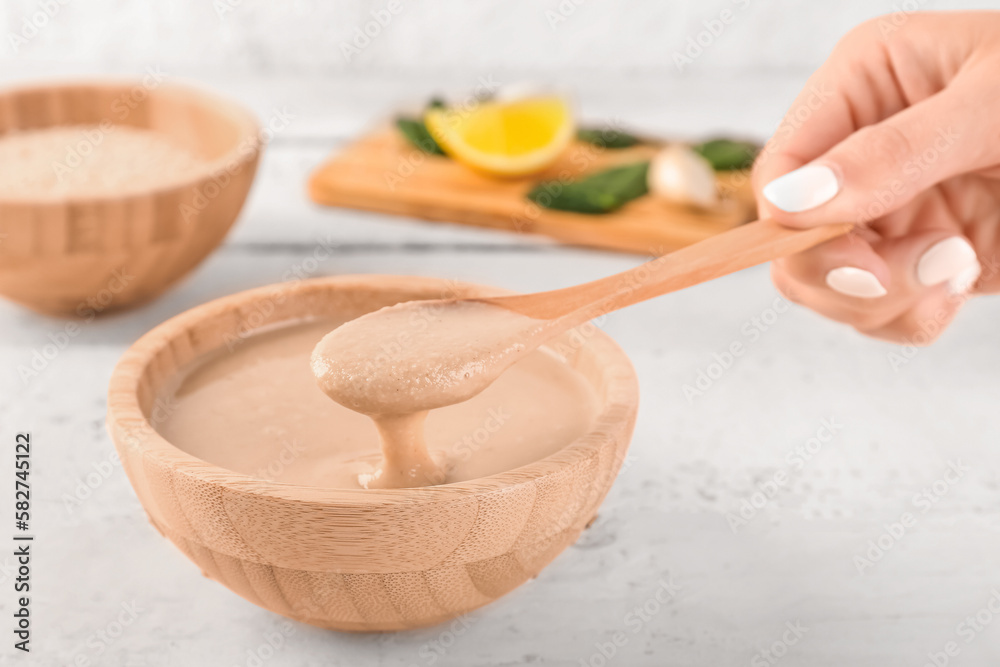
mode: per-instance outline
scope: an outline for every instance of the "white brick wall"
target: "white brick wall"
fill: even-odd
[[[544,79],[561,72],[616,74],[662,72],[664,76],[807,72],[819,64],[840,35],[863,19],[913,5],[925,8],[1000,7],[1000,0],[961,2],[954,0],[773,0],[503,0],[482,1],[346,0],[178,0],[174,2],[127,0],[4,0],[0,13],[0,68],[36,68],[131,72],[154,63],[175,72],[309,75],[350,70],[394,75],[412,72],[524,72]],[[672,57],[727,8],[732,20],[684,73],[677,70]],[[342,51],[378,10],[398,9],[386,26],[369,27],[375,35],[367,46],[347,59]],[[26,27],[25,19],[42,27]]]

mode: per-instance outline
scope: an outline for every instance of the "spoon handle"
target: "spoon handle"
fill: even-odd
[[[801,230],[784,227],[769,219],[752,222],[657,258],[629,270],[597,280],[567,288],[530,294],[481,299],[533,318],[550,320],[571,315],[574,322],[582,322],[612,311],[658,296],[717,278],[743,269],[802,251],[844,234],[854,227],[851,223],[828,225]]]

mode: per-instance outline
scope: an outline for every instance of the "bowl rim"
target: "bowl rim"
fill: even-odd
[[[231,491],[280,501],[306,503],[319,506],[351,506],[363,509],[395,504],[437,503],[509,489],[585,463],[610,442],[630,437],[638,405],[638,380],[633,366],[624,351],[605,333],[595,326],[593,335],[588,335],[582,347],[592,347],[609,379],[600,401],[600,409],[590,430],[552,454],[521,467],[474,480],[426,487],[378,490],[325,488],[265,480],[209,463],[183,451],[160,435],[139,404],[139,383],[149,364],[180,335],[187,335],[190,327],[209,318],[220,316],[261,299],[319,290],[383,287],[387,289],[439,289],[445,284],[486,294],[505,292],[498,288],[438,278],[381,274],[347,274],[278,283],[243,291],[207,302],[174,316],[150,330],[129,347],[112,370],[108,394],[107,428],[121,459],[125,459],[123,449],[133,447],[141,457],[152,457],[178,474]],[[304,321],[308,318],[287,318],[251,329],[248,333],[264,330],[281,322]],[[625,457],[626,446],[610,472],[615,477]],[[129,442],[119,435],[119,428],[129,431]]]
[[[169,194],[215,179],[231,165],[238,165],[238,169],[245,169],[247,164],[259,158],[265,144],[260,138],[262,130],[259,120],[254,113],[240,103],[184,80],[173,79],[146,91],[149,95],[164,94],[187,95],[207,102],[237,128],[238,138],[235,145],[217,158],[206,162],[183,177],[161,185],[125,190],[121,194],[91,195],[86,194],[54,197],[0,197],[0,206],[30,206],[39,207],[92,206],[104,203]],[[9,96],[57,91],[96,89],[128,91],[143,87],[142,78],[124,77],[118,79],[110,77],[101,79],[66,79],[47,82],[25,82],[4,86],[0,91],[0,101]],[[48,125],[33,129],[80,126],[79,125]],[[249,150],[241,151],[241,147],[248,142]],[[108,119],[114,125],[122,124]],[[8,133],[0,132],[1,137]]]

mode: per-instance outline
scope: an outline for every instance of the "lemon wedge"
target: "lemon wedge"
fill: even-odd
[[[435,140],[448,155],[471,168],[494,176],[511,177],[531,174],[543,170],[554,162],[572,141],[575,131],[571,109],[566,99],[554,96],[524,98],[505,102],[483,102],[470,109],[432,108],[425,115],[425,124]]]

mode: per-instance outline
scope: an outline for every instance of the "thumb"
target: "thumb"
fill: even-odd
[[[992,147],[975,129],[993,126],[978,118],[984,110],[968,103],[970,98],[952,86],[879,122],[856,131],[816,159],[767,183],[761,191],[768,213],[780,223],[795,227],[808,227],[835,222],[864,223],[887,214],[903,206],[929,187],[958,174],[988,166]],[[780,156],[782,164],[795,165],[792,156]]]

